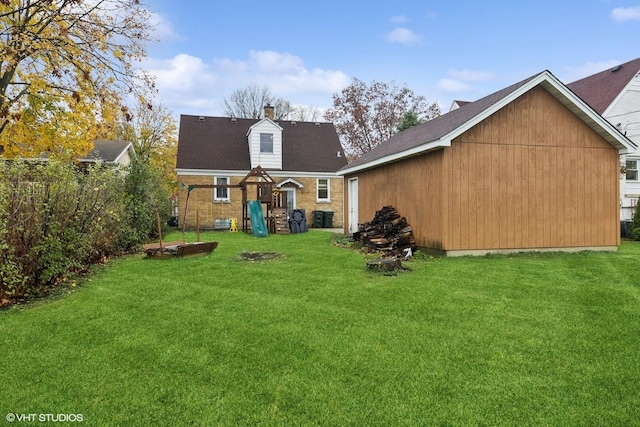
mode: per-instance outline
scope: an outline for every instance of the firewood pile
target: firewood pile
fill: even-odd
[[[398,257],[403,258],[416,250],[416,244],[411,226],[407,223],[406,218],[400,215],[393,206],[385,206],[380,210],[376,211],[374,219],[359,226],[359,231],[352,234],[353,241],[360,241],[365,248],[370,252],[376,252],[381,253],[383,257]]]

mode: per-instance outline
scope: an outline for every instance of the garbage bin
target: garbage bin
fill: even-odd
[[[314,211],[312,212],[313,218],[313,227],[316,228],[322,228],[323,226],[324,216],[324,212],[322,211]]]
[[[323,216],[323,227],[326,228],[332,228],[333,226],[333,218],[334,212],[332,211],[324,211]]]

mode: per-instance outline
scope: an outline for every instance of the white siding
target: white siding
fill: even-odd
[[[259,166],[265,169],[282,169],[282,128],[272,121],[268,119],[263,119],[251,127],[247,135],[251,162],[251,168]],[[273,135],[273,153],[260,153],[260,133],[268,133]]]
[[[607,120],[623,132],[630,139],[637,145],[640,146],[640,72],[631,81],[625,89],[609,107],[603,115]],[[621,205],[620,220],[629,220],[633,217],[634,209],[637,200],[640,193],[640,181],[628,181],[622,176],[620,188],[621,194]],[[633,159],[640,160],[640,149],[621,157],[621,161],[624,165],[627,159]]]

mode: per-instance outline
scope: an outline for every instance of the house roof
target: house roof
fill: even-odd
[[[243,119],[239,118],[181,115],[176,168],[181,169],[224,170],[244,171],[251,169],[251,165],[247,135],[250,128],[261,120],[255,119]],[[335,172],[347,163],[333,123],[274,121],[282,130],[282,170],[287,171],[312,172]]]
[[[133,151],[132,143],[128,141],[112,140],[93,140],[94,147],[85,157],[78,159],[82,162],[90,162],[103,161],[107,163],[114,163],[116,162],[126,155],[129,150]]]
[[[566,86],[571,90],[600,114],[602,115],[640,70],[640,58],[636,59],[570,83]]]
[[[622,152],[635,148],[634,144],[572,92],[547,70],[537,74],[476,101],[468,103],[456,109],[436,118],[398,133],[391,138],[355,160],[340,170],[339,174],[344,175],[429,151],[450,146],[452,140],[536,86],[540,85],[614,146]]]

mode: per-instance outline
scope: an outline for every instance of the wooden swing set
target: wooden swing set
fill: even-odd
[[[273,208],[277,207],[278,202],[277,191],[274,187],[275,181],[261,166],[257,166],[250,171],[238,184],[191,184],[186,186],[188,191],[183,220],[183,234],[186,228],[187,211],[189,204],[189,198],[192,190],[200,188],[212,189],[223,188],[229,189],[234,188],[239,188],[242,192],[242,231],[246,233],[250,231],[250,216],[248,204],[249,200],[257,200],[266,206],[266,217],[270,229],[272,228],[271,224],[273,217]],[[249,199],[250,194],[253,198]]]

